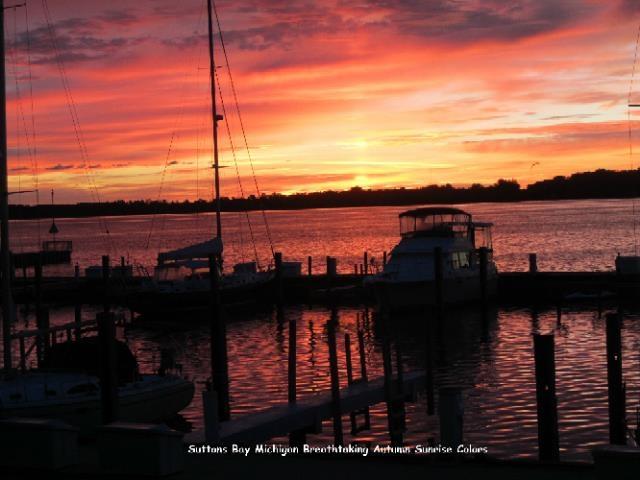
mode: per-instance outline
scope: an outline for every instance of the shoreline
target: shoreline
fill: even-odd
[[[59,220],[66,219],[134,217],[164,215],[182,215],[215,214],[213,207],[200,210],[193,208],[181,209],[184,205],[196,206],[196,202],[182,203],[162,203],[158,205],[166,208],[161,211],[153,211],[154,204],[149,204],[149,211],[132,211],[120,213],[94,211],[85,213],[80,211],[73,214],[69,210],[86,208],[86,205],[80,204],[59,205],[52,209],[50,205],[31,206],[21,205],[10,206],[10,221],[50,220],[52,216]],[[222,209],[222,214],[241,213],[282,212],[292,211],[342,209],[352,208],[407,207],[437,205],[505,204],[516,204],[540,202],[596,201],[626,200],[633,201],[640,198],[640,196],[610,196],[602,197],[590,196],[588,197],[562,198],[549,198],[494,200],[481,199],[475,200],[464,199],[460,201],[444,202],[397,202],[347,203],[338,205],[298,206],[284,206],[265,208],[250,208],[246,209],[234,208]],[[24,213],[30,213],[29,210],[42,209],[47,211],[39,215],[34,210],[33,215],[23,214],[16,215],[15,208],[24,209]],[[119,202],[104,202],[103,206],[116,204]],[[102,208],[96,204],[96,209]]]

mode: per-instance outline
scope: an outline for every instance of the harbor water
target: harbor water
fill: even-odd
[[[561,324],[557,324],[555,307],[494,308],[485,322],[477,310],[450,311],[439,325],[423,314],[396,316],[383,321],[375,310],[353,305],[339,309],[338,346],[342,385],[347,384],[344,363],[344,333],[355,339],[358,326],[364,329],[369,377],[382,374],[382,341],[386,334],[400,351],[405,371],[425,368],[428,324],[432,329],[434,379],[436,390],[443,385],[457,384],[464,388],[464,442],[487,449],[492,456],[537,458],[537,427],[532,333],[555,334],[560,445],[562,459],[588,459],[591,447],[608,442],[607,388],[604,320],[593,307],[564,308]],[[531,202],[516,204],[476,204],[461,207],[473,213],[476,220],[494,222],[494,248],[499,270],[526,270],[528,252],[538,252],[540,270],[612,270],[616,252],[630,253],[634,246],[632,209],[628,201],[599,201]],[[272,310],[228,313],[228,343],[232,417],[287,402],[288,320],[297,321],[298,396],[329,390],[330,382],[326,324],[331,314],[325,307],[287,306],[283,322]],[[323,271],[325,255],[336,256],[342,271],[351,271],[366,250],[377,259],[397,242],[397,214],[404,206],[268,212],[269,233],[261,222],[261,213],[251,214],[258,259],[265,265],[269,259],[269,235],[275,250],[283,252],[285,259],[306,262],[307,255],[313,256],[317,273]],[[107,217],[109,234],[100,233],[103,224],[95,219],[57,219],[61,238],[74,241],[73,259],[82,266],[98,264],[101,255],[123,256],[150,269],[159,251],[206,239],[212,224],[210,215]],[[118,331],[137,357],[143,372],[158,368],[161,349],[171,349],[186,375],[201,383],[209,376],[208,325],[183,318],[167,323],[147,322]],[[624,377],[627,387],[627,413],[633,426],[640,393],[640,313],[626,311],[622,328]],[[227,265],[256,256],[243,214],[224,214],[225,258]],[[437,414],[429,417],[422,393],[417,402],[407,405],[406,445],[424,444],[439,437]],[[372,429],[344,441],[388,443],[386,408],[380,404],[372,409]],[[34,249],[38,236],[36,221],[16,221],[13,226],[15,251]],[[179,429],[203,428],[199,382],[194,400],[175,422]],[[73,321],[73,306],[52,309],[52,325]],[[34,309],[20,309],[16,330],[35,327]],[[332,442],[331,423],[326,421],[322,434],[310,436],[309,442],[323,444]],[[84,306],[83,318],[90,319],[101,307]],[[42,233],[48,222],[41,221]],[[153,221],[155,231],[148,235]]]

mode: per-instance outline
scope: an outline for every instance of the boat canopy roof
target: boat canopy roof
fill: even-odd
[[[472,221],[472,215],[460,209],[451,207],[424,207],[403,212],[399,215],[400,225],[400,232],[402,237],[435,237],[466,238],[472,241],[479,231],[490,230],[491,223],[477,223]]]
[[[169,261],[173,261],[208,258],[211,255],[221,255],[223,250],[223,245],[220,238],[217,237],[203,242],[167,252],[162,252],[158,254],[158,264],[161,265]]]
[[[400,218],[406,217],[419,218],[423,218],[429,216],[449,215],[466,217],[467,222],[471,220],[471,214],[468,213],[460,209],[451,207],[423,207],[406,211],[399,214]],[[459,221],[464,221],[461,219],[456,219]]]

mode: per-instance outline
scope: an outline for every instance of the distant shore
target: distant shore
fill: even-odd
[[[514,180],[501,179],[491,185],[474,184],[468,187],[455,187],[451,185],[431,185],[419,188],[367,189],[355,187],[345,191],[327,191],[287,195],[273,194],[243,198],[231,198],[223,197],[221,201],[222,211],[227,212],[266,210],[297,210],[304,209],[379,206],[398,206],[422,204],[449,204],[491,202],[513,202],[537,200],[614,199],[640,197],[640,169],[621,171],[600,170],[573,174],[568,177],[558,177],[534,183],[523,188]],[[213,212],[215,208],[213,202],[204,200],[175,202],[142,200],[50,205],[10,205],[10,218],[16,220],[58,217],[63,218],[165,214],[187,214]]]

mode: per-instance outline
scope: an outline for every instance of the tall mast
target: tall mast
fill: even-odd
[[[8,205],[9,201],[8,180],[7,151],[6,91],[5,66],[4,25],[4,0],[0,0],[0,230],[1,295],[3,323],[2,321],[4,364],[5,371],[11,370],[11,325],[13,317],[13,301],[11,291],[11,256],[9,246],[9,220]]]
[[[212,19],[212,0],[207,0],[208,20],[209,51],[210,71],[211,100],[213,132],[214,174],[215,205],[216,213],[216,237],[221,239],[221,205],[220,192],[219,171],[218,146],[218,121],[223,118],[217,114],[216,97],[215,69],[214,56],[213,32]]]

